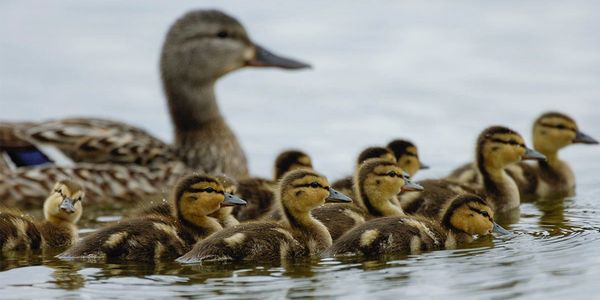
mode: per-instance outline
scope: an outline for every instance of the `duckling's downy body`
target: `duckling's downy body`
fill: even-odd
[[[247,66],[299,69],[308,65],[276,55],[253,43],[240,23],[234,18],[216,10],[197,10],[185,14],[172,25],[163,44],[160,65],[163,85],[175,131],[175,140],[172,147],[139,128],[126,124],[109,120],[74,118],[38,123],[0,123],[1,151],[6,152],[19,172],[2,179],[2,199],[13,198],[15,203],[27,198],[42,199],[45,195],[34,187],[41,185],[48,187],[55,178],[51,174],[72,173],[77,177],[81,173],[92,173],[87,189],[98,195],[98,199],[127,199],[126,194],[135,186],[141,188],[142,198],[149,194],[160,192],[170,177],[162,178],[162,182],[146,182],[145,177],[157,177],[156,173],[164,173],[163,165],[168,162],[179,162],[189,169],[211,173],[223,173],[238,179],[248,176],[246,157],[235,135],[225,121],[219,109],[214,91],[215,82],[225,74]],[[145,168],[143,173],[149,173],[137,182],[139,178],[126,172],[120,172],[120,176],[102,176],[111,169]],[[120,181],[132,182],[123,190],[109,188]],[[37,165],[55,169],[38,174]],[[186,171],[172,172],[176,179]],[[22,171],[20,167],[27,167],[31,169]],[[56,151],[43,151],[50,147]]]
[[[240,180],[238,186],[238,194],[248,202],[247,206],[236,208],[234,213],[240,221],[244,221],[264,219],[269,220],[278,220],[281,218],[279,205],[276,200],[276,191],[279,180],[289,171],[300,169],[313,169],[312,161],[309,155],[299,150],[287,150],[280,153],[275,160],[273,172],[273,179],[269,179],[256,177]]]
[[[173,191],[172,202],[174,206],[175,216],[165,215],[158,213],[120,221],[119,223],[102,228],[88,236],[59,256],[63,258],[112,259],[119,259],[139,261],[150,261],[177,257],[188,251],[196,241],[222,229],[222,227],[216,219],[208,216],[218,210],[223,205],[244,205],[244,201],[230,194],[224,192],[223,186],[215,177],[198,174],[193,174],[180,179]]]
[[[515,180],[520,192],[524,196],[537,196],[546,197],[556,195],[568,195],[573,193],[575,186],[575,176],[567,162],[562,160],[558,156],[558,151],[572,144],[598,144],[596,140],[579,130],[576,121],[565,114],[554,112],[542,114],[533,124],[533,137],[534,149],[545,155],[548,160],[536,161],[530,163],[522,162],[508,166],[505,171]],[[480,175],[471,165],[465,165],[452,173],[449,177],[462,182],[477,182]]]
[[[544,159],[543,155],[526,147],[521,136],[513,130],[499,126],[494,126],[488,128],[481,133],[477,141],[476,150],[476,163],[478,171],[481,175],[481,180],[468,186],[455,181],[445,179],[439,180],[430,180],[422,182],[425,188],[424,192],[403,195],[399,198],[401,205],[406,212],[417,213],[429,216],[438,214],[441,206],[448,198],[468,192],[471,193],[476,192],[487,200],[496,213],[505,212],[518,208],[520,204],[520,198],[517,185],[504,169],[508,166],[524,159]]]
[[[324,205],[313,210],[312,215],[324,224],[328,229],[334,241],[347,231],[356,226],[374,218],[390,216],[398,216],[404,214],[401,208],[394,204],[397,195],[403,188],[410,189],[420,189],[421,187],[416,185],[406,178],[402,169],[397,166],[394,162],[384,158],[372,158],[365,161],[361,164],[355,176],[354,180],[355,200],[353,204],[344,204],[340,203]]]
[[[474,235],[486,235],[498,228],[493,221],[493,212],[483,199],[473,195],[462,195],[453,199],[443,210],[441,222],[432,219],[416,216],[407,216],[387,217],[375,219],[358,226],[348,232],[335,242],[323,255],[330,256],[361,255],[372,257],[377,256],[415,254],[427,251],[442,249],[451,249],[463,244],[471,242]]]
[[[33,250],[43,248],[59,248],[69,246],[75,242],[78,236],[77,228],[75,225],[81,216],[82,212],[82,206],[81,202],[85,193],[79,185],[71,181],[60,181],[56,183],[49,196],[44,203],[44,211],[45,221],[37,223],[29,217],[17,211],[13,211],[6,209],[0,210],[0,248],[2,251],[25,250]]]
[[[279,261],[286,259],[318,255],[332,244],[331,237],[325,226],[311,216],[311,210],[325,203],[325,201],[351,201],[349,198],[330,188],[326,178],[310,170],[301,169],[288,172],[281,180],[278,195],[282,204],[285,218],[280,223],[272,222],[252,222],[238,225],[221,231],[196,244],[192,251],[177,259],[179,262],[188,263],[211,261],[239,261],[243,260],[260,261]]]

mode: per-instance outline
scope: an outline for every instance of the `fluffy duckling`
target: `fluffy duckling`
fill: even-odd
[[[82,214],[82,203],[85,193],[79,184],[68,180],[63,180],[56,183],[49,196],[45,201],[43,207],[45,221],[37,223],[27,216],[17,211],[13,211],[6,209],[0,210],[0,248],[2,251],[23,250],[31,250],[43,248],[57,248],[69,246],[75,242],[78,237],[78,233],[76,225]]]
[[[279,261],[283,259],[318,255],[332,244],[332,239],[325,226],[311,216],[311,210],[322,205],[327,201],[335,201],[348,202],[352,200],[331,188],[325,177],[311,170],[301,169],[286,173],[279,184],[278,197],[283,208],[284,218],[281,222],[256,222],[244,223],[221,231],[196,244],[192,250],[176,260],[185,263],[212,261],[240,261],[244,260],[261,261]]]
[[[387,160],[392,162],[396,162],[393,152],[387,148],[373,146],[365,149],[360,153],[357,159],[356,169],[360,168],[361,164],[368,159],[375,158],[379,158]],[[332,187],[341,192],[349,196],[353,199],[355,199],[354,191],[353,176],[348,176],[338,180],[333,183]]]
[[[421,252],[442,249],[452,249],[462,244],[470,243],[475,235],[487,235],[493,232],[504,234],[509,233],[494,222],[493,211],[482,198],[474,195],[459,195],[448,202],[441,214],[440,221],[416,216],[402,216],[378,218],[365,223],[349,231],[339,239],[324,254],[330,256],[358,255],[371,256],[416,254]]]
[[[516,132],[508,128],[499,126],[494,126],[486,129],[479,135],[476,146],[476,159],[475,164],[480,175],[480,181],[467,185],[447,179],[422,181],[426,191],[416,194],[407,194],[400,197],[401,206],[407,213],[417,210],[424,210],[420,206],[426,205],[428,210],[438,210],[446,198],[467,192],[476,192],[486,198],[496,213],[504,212],[520,207],[520,198],[517,186],[513,179],[508,175],[505,169],[509,165],[525,159],[545,159],[545,155],[526,147],[522,137]]]
[[[387,148],[393,153],[398,165],[406,172],[412,177],[420,170],[429,169],[429,166],[423,163],[419,158],[417,147],[411,142],[406,140],[398,139],[392,141],[388,143]]]
[[[313,210],[313,216],[324,224],[328,229],[334,241],[344,233],[357,225],[364,223],[367,220],[380,217],[404,215],[402,209],[394,203],[397,194],[404,190],[422,190],[421,186],[412,182],[394,162],[388,159],[376,158],[372,158],[367,160],[361,164],[353,180],[356,198],[353,204],[356,205],[339,203],[333,204],[327,204]]]
[[[245,206],[234,209],[234,214],[239,221],[256,220],[264,218],[272,212],[276,198],[275,193],[277,187],[277,183],[288,171],[304,168],[312,169],[312,161],[309,155],[299,150],[287,150],[279,154],[275,160],[272,180],[263,178],[256,177],[240,180],[238,186],[237,193],[249,203]]]
[[[216,177],[202,174],[191,174],[180,179],[173,190],[172,200],[175,216],[168,216],[156,214],[123,220],[116,224],[102,228],[88,236],[63,253],[59,257],[66,258],[115,259],[121,259],[137,261],[150,261],[168,258],[175,258],[189,251],[195,242],[223,228],[218,221],[209,215],[220,209],[222,205],[244,205],[245,201],[224,191],[223,186]]]

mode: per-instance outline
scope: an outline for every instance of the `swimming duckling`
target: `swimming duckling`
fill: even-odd
[[[85,193],[79,184],[68,180],[64,180],[56,183],[49,196],[45,201],[43,208],[45,221],[37,223],[27,216],[19,212],[6,209],[0,210],[0,248],[2,251],[21,250],[31,250],[43,248],[57,248],[69,246],[77,240],[78,236],[76,224],[82,214],[82,203]]]
[[[270,218],[275,205],[275,194],[278,180],[289,171],[304,168],[312,169],[312,161],[309,155],[299,150],[286,150],[279,154],[276,158],[274,165],[273,176],[273,180],[257,177],[239,180],[237,193],[249,203],[245,206],[234,209],[234,214],[239,221],[256,220],[266,218]]]
[[[386,148],[374,146],[365,149],[360,153],[357,159],[356,168],[357,170],[361,165],[362,163],[368,159],[375,158],[379,158],[394,162],[397,162],[392,151]],[[355,199],[354,191],[353,176],[348,176],[333,182],[332,187],[350,197],[353,199]]]
[[[334,241],[348,230],[373,218],[392,216],[404,215],[402,209],[394,203],[397,194],[404,190],[422,190],[422,187],[414,183],[404,175],[403,170],[396,165],[395,162],[384,158],[373,158],[367,160],[361,164],[353,180],[356,184],[354,186],[356,198],[353,204],[344,204],[340,203],[332,204],[327,204],[321,207],[314,209],[312,213],[314,217],[323,223],[328,229]]]
[[[283,207],[284,219],[280,222],[255,222],[245,223],[220,231],[197,243],[191,251],[176,260],[185,263],[212,261],[239,261],[243,260],[262,261],[279,261],[287,258],[304,257],[317,255],[330,246],[332,242],[331,237],[325,226],[311,216],[311,210],[322,205],[327,201],[335,201],[348,202],[352,200],[331,188],[325,177],[311,170],[305,169],[301,169],[287,172],[281,180],[278,191],[278,196]]]
[[[163,198],[159,202],[158,204],[154,204],[149,207],[141,209],[133,214],[134,217],[150,216],[159,217],[169,217],[174,215],[173,205],[170,204],[167,200]],[[239,222],[232,214],[232,209],[237,206],[228,205],[223,205],[216,211],[208,216],[215,218],[223,228],[231,227],[239,224]],[[232,195],[236,194],[236,180],[226,175],[221,174],[214,177],[222,184],[225,193],[232,194]]]
[[[443,202],[449,197],[468,192],[476,192],[485,198],[493,208],[496,214],[518,208],[520,204],[520,199],[518,189],[513,179],[509,177],[505,169],[508,165],[527,159],[545,159],[544,155],[536,151],[526,147],[522,137],[516,132],[508,128],[499,126],[494,126],[486,129],[479,135],[476,146],[476,164],[478,171],[481,175],[478,182],[467,185],[448,179],[419,181],[425,188],[425,192],[401,195],[400,200],[402,208],[408,213],[418,210],[423,210],[422,206],[428,206],[427,210],[439,210]]]
[[[173,190],[172,199],[174,216],[167,216],[155,214],[124,220],[116,224],[102,228],[88,236],[60,255],[59,258],[121,259],[139,261],[150,261],[168,258],[175,258],[189,251],[195,242],[223,228],[217,220],[208,216],[225,205],[244,205],[245,201],[224,191],[223,185],[215,177],[202,174],[191,174],[180,179]]]
[[[392,151],[396,160],[398,165],[406,172],[412,177],[420,170],[429,169],[429,166],[423,163],[419,158],[417,147],[411,142],[406,140],[399,139],[391,141],[389,144],[388,142],[387,148]]]
[[[459,195],[448,202],[441,214],[440,221],[416,216],[402,216],[378,218],[367,222],[349,231],[333,243],[332,247],[325,252],[323,256],[363,255],[368,257],[387,255],[393,255],[416,254],[421,252],[442,249],[452,249],[472,241],[474,235],[487,235],[493,232],[504,234],[509,233],[496,224],[493,219],[494,213],[482,198],[474,195]]]

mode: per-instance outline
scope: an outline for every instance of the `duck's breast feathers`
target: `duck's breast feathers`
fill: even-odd
[[[34,125],[28,124],[14,127],[14,135],[22,140],[34,145],[42,145],[56,147],[72,160],[76,162],[107,163],[130,163],[144,165],[148,165],[170,161],[176,158],[170,146],[141,129],[124,123],[101,119],[77,118],[65,119],[40,123]]]
[[[239,261],[243,260],[264,261],[278,261],[283,258],[296,256],[295,251],[300,248],[300,244],[289,231],[276,223],[268,222],[258,222],[242,224],[222,230],[197,243],[192,250],[178,259],[179,262],[186,263],[192,263],[206,261]]]
[[[103,228],[86,237],[58,257],[64,258],[103,259],[119,259],[141,261],[149,261],[167,258],[176,258],[189,250],[195,241],[194,237],[188,234],[175,222],[167,219],[152,218],[148,219],[134,219],[122,221],[121,223]]]

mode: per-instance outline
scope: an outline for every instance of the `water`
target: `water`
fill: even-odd
[[[269,176],[273,157],[282,149],[299,146],[314,157],[316,169],[335,179],[350,172],[355,155],[365,146],[384,143],[395,137],[410,137],[420,148],[422,159],[433,168],[416,176],[421,179],[441,176],[472,157],[475,136],[488,125],[504,124],[528,136],[532,120],[543,111],[560,110],[573,116],[585,132],[600,138],[600,81],[600,1],[380,1],[377,5],[342,1],[307,1],[283,4],[273,0],[258,3],[205,1],[202,6],[220,8],[238,17],[247,27],[253,39],[271,50],[312,62],[313,71],[244,70],[228,76],[216,86],[222,110],[248,153],[252,173]],[[0,298],[115,298],[119,297],[242,298],[424,298],[588,298],[594,294],[600,274],[600,207],[596,195],[600,193],[598,147],[573,146],[560,153],[570,162],[578,178],[577,196],[564,199],[551,199],[522,205],[519,222],[508,227],[517,234],[508,238],[484,238],[465,249],[433,252],[386,261],[342,260],[312,260],[281,266],[239,265],[185,266],[170,262],[154,266],[130,264],[116,265],[64,262],[53,259],[53,253],[21,254],[0,258]],[[169,24],[183,12],[201,5],[195,2],[133,1],[44,1],[4,0],[0,6],[0,120],[45,119],[76,115],[109,117],[136,124],[169,141],[172,133],[159,83],[157,62],[162,38]],[[126,209],[85,208],[86,219],[81,225],[84,234],[121,215]]]

